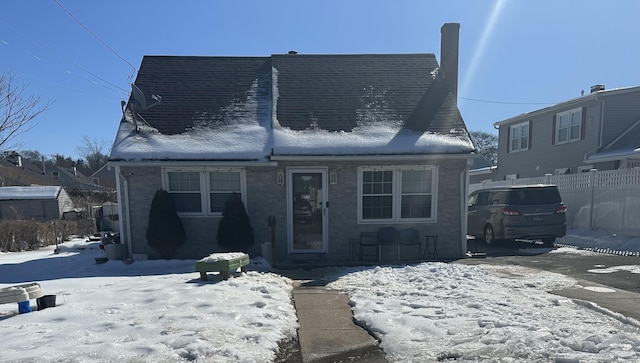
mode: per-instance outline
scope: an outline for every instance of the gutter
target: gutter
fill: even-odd
[[[475,158],[480,156],[470,153],[464,154],[431,154],[427,155],[417,154],[403,154],[391,155],[387,154],[383,155],[277,155],[271,156],[271,160],[280,161],[387,161],[392,160],[397,161],[398,159],[409,160],[415,160],[460,159]]]
[[[237,167],[271,167],[278,166],[277,163],[269,161],[211,161],[211,162],[200,160],[195,161],[187,160],[172,160],[170,161],[158,160],[136,161],[124,160],[109,160],[108,163],[116,167],[123,166],[150,166],[175,167],[179,166],[202,167],[228,167],[232,166]]]

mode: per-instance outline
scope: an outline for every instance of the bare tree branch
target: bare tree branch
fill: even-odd
[[[82,144],[76,147],[76,150],[81,157],[86,161],[87,165],[91,172],[95,172],[107,163],[108,159],[108,141],[105,139],[99,139],[91,138],[87,135],[84,135],[82,139]]]
[[[16,145],[10,144],[15,137],[30,130],[36,126],[34,119],[49,108],[50,102],[41,106],[40,97],[36,95],[31,95],[27,96],[25,93],[27,85],[23,83],[19,86],[15,86],[16,80],[15,74],[7,72],[0,75],[0,149],[10,149]]]

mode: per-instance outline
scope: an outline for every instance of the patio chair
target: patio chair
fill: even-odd
[[[372,247],[377,254],[377,260],[379,260],[379,254],[377,234],[376,232],[361,232],[359,240],[359,259],[364,261],[364,253],[367,248],[371,249]]]
[[[418,252],[416,259],[419,259],[421,255],[421,244],[420,240],[419,233],[416,229],[412,228],[406,228],[398,230],[398,259],[401,260],[401,249],[404,245],[405,247],[410,246],[417,246]]]
[[[390,246],[396,244],[396,237],[397,231],[395,227],[383,227],[379,229],[377,235],[378,243],[378,260],[381,260],[381,254],[382,246]],[[396,260],[400,257],[397,255]],[[397,247],[396,250],[397,253]]]

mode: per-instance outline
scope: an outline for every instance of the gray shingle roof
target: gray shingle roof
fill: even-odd
[[[455,102],[444,83],[433,79],[430,73],[439,66],[433,54],[295,55],[285,54],[265,57],[144,56],[135,84],[145,93],[148,104],[152,103],[151,94],[162,95],[162,103],[139,113],[149,124],[163,134],[179,134],[200,123],[226,124],[225,110],[237,100],[244,100],[248,91],[255,90],[262,100],[275,100],[274,104],[258,105],[259,111],[269,121],[273,108],[279,125],[294,130],[317,128],[332,131],[349,131],[360,124],[372,121],[406,126],[414,130],[447,133],[453,128],[466,129]]]

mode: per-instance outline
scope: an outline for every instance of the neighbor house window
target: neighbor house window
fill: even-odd
[[[510,126],[510,152],[516,152],[528,150],[529,146],[529,121]]]
[[[556,114],[555,143],[560,144],[579,140],[581,139],[582,117],[582,109],[580,108],[574,109]]]
[[[221,215],[224,209],[224,205],[231,193],[235,192],[239,194],[246,206],[244,187],[244,173],[242,169],[207,169],[205,170],[165,170],[165,183],[166,189],[172,197],[178,213],[186,215]]]
[[[58,171],[52,171],[52,179],[58,181],[60,180],[60,175]]]
[[[435,220],[435,203],[436,167],[412,167],[395,167],[373,168],[363,167],[359,169],[359,183],[358,218],[360,222],[387,222]]]

